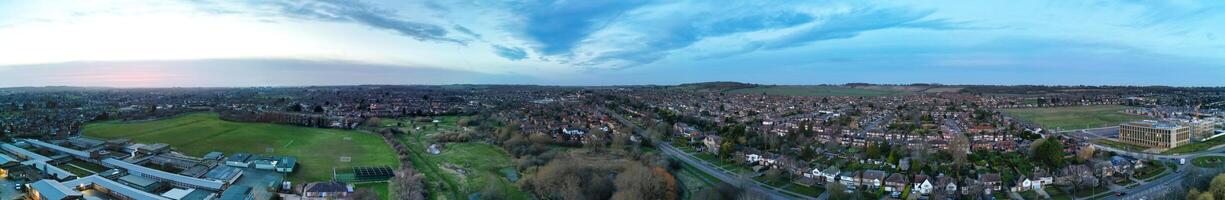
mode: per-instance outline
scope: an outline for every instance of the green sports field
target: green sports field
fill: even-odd
[[[758,87],[729,90],[728,93],[749,94],[762,94],[773,95],[796,96],[881,96],[905,94],[910,93],[906,91],[878,89],[864,89],[848,87],[834,86],[756,86]]]
[[[1130,107],[1117,105],[1095,105],[1093,106],[1055,107],[1045,108],[1003,109],[1003,111],[1022,120],[1038,124],[1047,129],[1060,128],[1064,130],[1069,130],[1115,126],[1122,123],[1151,118],[1143,116],[1131,115],[1121,112]]]
[[[176,150],[189,155],[199,156],[212,151],[228,153],[243,152],[259,154],[297,156],[299,164],[295,172],[288,176],[289,180],[299,183],[313,181],[321,181],[332,180],[332,167],[367,166],[386,166],[399,167],[394,151],[377,135],[345,130],[314,128],[262,123],[245,123],[220,120],[216,113],[195,113],[162,120],[131,122],[105,122],[88,124],[83,129],[83,134],[87,136],[106,139],[115,138],[130,138],[133,142],[148,143],[166,143]],[[342,157],[349,157],[349,162],[342,161]]]

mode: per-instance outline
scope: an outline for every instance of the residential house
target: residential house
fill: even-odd
[[[716,135],[708,135],[710,136],[706,136],[703,140],[703,143],[706,147],[708,152],[713,153],[718,153],[720,149],[719,149],[723,141],[724,140],[720,137]]]
[[[1027,191],[1032,189],[1037,190],[1041,189],[1041,188],[1040,184],[1035,184],[1036,181],[1033,181],[1029,178],[1022,176],[1017,179],[1013,182],[1015,183],[1013,187],[1010,187],[1010,191],[1015,192],[1020,192]]]
[[[852,171],[847,171],[845,172],[841,172],[838,176],[838,181],[843,185],[849,190],[855,190],[859,185],[858,176],[858,172]]]
[[[957,194],[958,192],[959,186],[953,178],[942,175],[938,175],[936,179],[937,186],[936,191],[946,195],[953,194]]]
[[[860,183],[866,187],[867,189],[872,190],[879,189],[882,185],[884,181],[886,173],[882,171],[878,170],[865,170],[862,174]]]
[[[931,193],[935,186],[932,182],[927,176],[922,174],[914,175],[912,192],[917,193],[924,195]]]
[[[309,183],[303,186],[303,196],[309,198],[339,199],[349,196],[353,191],[353,186],[340,182],[316,182],[314,183]]]
[[[824,170],[823,170],[818,174],[828,183],[832,183],[836,181],[838,181],[838,177],[842,171],[836,166],[831,165]]]
[[[984,189],[988,189],[992,191],[998,191],[1002,190],[1002,183],[1000,175],[997,173],[988,173],[986,174],[980,174],[978,180],[980,182],[984,185]]]
[[[904,174],[900,173],[893,173],[885,179],[885,191],[890,192],[900,192],[905,190],[908,184],[907,178]]]

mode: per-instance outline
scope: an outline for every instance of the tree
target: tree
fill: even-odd
[[[662,168],[657,167],[653,168],[642,165],[638,163],[628,163],[625,170],[617,175],[614,182],[618,191],[612,195],[612,199],[617,200],[652,199],[676,199],[678,196],[676,189],[676,181],[671,174]]]
[[[732,200],[736,199],[740,196],[743,191],[739,188],[730,184],[724,182],[720,182],[712,188],[706,188],[694,194],[693,199],[716,200]]]
[[[1083,162],[1087,160],[1092,158],[1095,153],[1095,147],[1091,145],[1090,145],[1080,149],[1077,153],[1077,159],[1079,162]]]
[[[615,189],[607,176],[610,172],[602,169],[608,166],[599,167],[591,166],[599,163],[585,163],[581,164],[569,159],[559,158],[553,160],[546,165],[540,168],[536,174],[526,177],[522,181],[521,186],[524,190],[533,192],[538,196],[548,199],[606,199],[610,198]]]
[[[846,192],[846,187],[840,183],[838,182],[833,182],[826,185],[826,192],[830,192],[830,199],[848,199],[850,198],[850,194]]]
[[[959,168],[964,165],[967,161],[968,152],[969,146],[969,139],[963,134],[957,133],[953,133],[949,141],[948,146],[948,150],[949,154],[952,158],[955,166]]]
[[[1062,166],[1064,157],[1063,146],[1061,142],[1057,140],[1053,139],[1048,139],[1039,144],[1031,155],[1033,159],[1040,161],[1048,167],[1051,168],[1057,168]]]
[[[725,141],[720,145],[719,152],[719,157],[722,159],[728,157],[731,153],[733,146],[733,144],[729,141]]]

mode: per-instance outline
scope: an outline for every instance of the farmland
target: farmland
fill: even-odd
[[[796,96],[882,96],[906,94],[911,92],[898,90],[878,89],[866,89],[838,86],[757,86],[757,87],[728,90],[729,93],[744,94],[762,94],[773,95]]]
[[[1130,107],[1115,105],[1095,105],[1091,106],[1057,107],[1041,108],[1005,109],[1005,112],[1024,121],[1035,123],[1047,129],[1060,128],[1067,130],[1095,128],[1113,126],[1123,123],[1137,120],[1150,119],[1149,117],[1132,115],[1121,112]]]
[[[130,138],[133,142],[146,143],[166,143],[176,150],[189,155],[200,156],[213,151],[220,151],[228,154],[239,152],[273,155],[297,156],[299,164],[295,172],[288,175],[288,179],[297,183],[332,180],[332,167],[373,166],[398,166],[394,152],[379,136],[355,131],[301,127],[275,124],[233,122],[220,120],[216,113],[195,113],[162,120],[122,122],[115,121],[88,124],[82,129],[85,136],[107,139],[116,138]],[[348,162],[343,162],[342,157],[350,158]]]

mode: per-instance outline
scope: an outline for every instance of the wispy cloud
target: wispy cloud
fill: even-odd
[[[396,10],[371,6],[365,3],[358,1],[327,0],[325,1],[281,2],[267,3],[280,10],[282,14],[287,16],[306,19],[357,23],[376,28],[390,30],[404,36],[423,41],[435,41],[450,42],[466,46],[466,41],[448,37],[448,31],[440,25],[410,20],[398,15]]]
[[[515,47],[507,47],[499,45],[493,45],[496,54],[504,58],[511,60],[521,60],[527,58],[527,54],[525,50],[521,48]]]
[[[901,8],[882,8],[867,7],[863,8],[856,8],[846,12],[822,16],[821,22],[805,30],[767,41],[760,47],[767,50],[787,48],[806,45],[812,42],[825,40],[850,38],[858,35],[862,32],[892,28],[951,29],[956,25],[939,19],[931,20],[924,20],[935,11],[927,10],[919,11]]]
[[[654,62],[666,56],[669,51],[688,47],[695,43],[707,38],[725,36],[740,33],[792,27],[813,21],[814,17],[806,13],[788,10],[781,11],[754,13],[739,15],[712,16],[708,15],[694,15],[686,17],[678,17],[662,23],[648,24],[649,28],[643,28],[642,34],[631,41],[639,45],[626,45],[621,49],[603,53],[581,64],[589,66],[603,65],[610,62],[618,62],[610,68],[619,68],[630,67]]]

